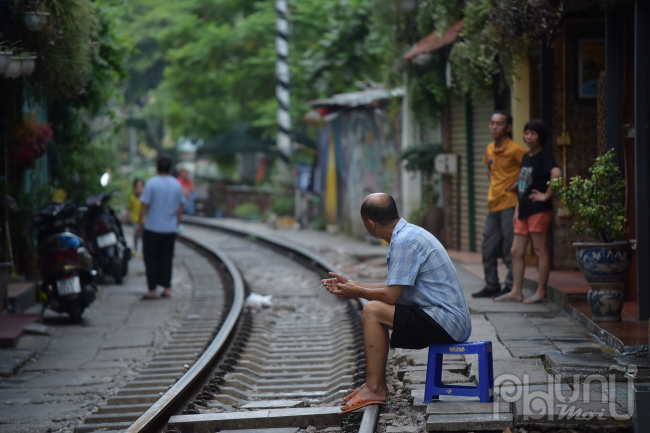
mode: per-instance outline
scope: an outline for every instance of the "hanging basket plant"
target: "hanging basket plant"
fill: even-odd
[[[563,10],[561,2],[553,0],[503,0],[496,2],[489,0],[478,0],[468,3],[465,9],[465,28],[462,41],[453,45],[450,57],[456,84],[463,93],[468,93],[475,99],[492,92],[493,78],[496,73],[503,71],[508,79],[512,79],[513,72],[517,62],[521,60],[531,51],[538,48],[543,38],[550,44],[559,32]]]
[[[34,120],[22,124],[16,127],[13,134],[14,142],[13,150],[14,162],[19,167],[32,166],[36,159],[43,155],[47,150],[47,145],[53,135],[53,131],[49,124],[39,123]]]
[[[46,25],[48,21],[50,14],[46,12],[25,11],[23,14],[23,21],[27,30],[32,32],[41,31]]]
[[[13,52],[10,50],[2,46],[0,46],[0,76],[5,73],[5,72],[9,66]]]
[[[36,21],[36,16],[47,18],[42,29],[31,38],[38,50],[38,58],[29,83],[32,85],[32,91],[39,96],[51,99],[74,99],[85,93],[91,76],[91,63],[97,52],[97,34],[98,28],[97,7],[92,0],[14,0],[14,11],[22,11],[26,26],[28,20]],[[47,64],[46,68],[41,66]]]

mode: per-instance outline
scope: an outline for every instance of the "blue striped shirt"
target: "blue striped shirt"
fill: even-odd
[[[427,231],[406,221],[402,218],[394,228],[387,257],[388,271],[387,285],[403,285],[403,290],[397,303],[416,306],[426,312],[458,342],[465,342],[470,336],[472,328],[469,311],[458,275],[445,249],[437,239]]]

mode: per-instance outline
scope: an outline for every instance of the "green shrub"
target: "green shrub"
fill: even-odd
[[[234,211],[235,215],[239,218],[244,219],[255,219],[259,218],[260,212],[260,208],[257,204],[253,203],[244,203],[237,206]]]
[[[573,176],[568,186],[563,186],[560,178],[552,179],[551,188],[563,198],[566,208],[570,214],[580,216],[583,220],[574,223],[572,227],[577,233],[598,236],[601,242],[612,242],[620,238],[628,231],[625,206],[621,202],[625,196],[625,181],[621,175],[619,167],[612,161],[615,153],[611,150],[604,155],[598,158],[590,169],[591,179],[584,179],[580,176]]]
[[[272,207],[273,211],[279,216],[284,217],[290,217],[294,215],[295,201],[294,197],[280,196],[276,196],[273,200]]]

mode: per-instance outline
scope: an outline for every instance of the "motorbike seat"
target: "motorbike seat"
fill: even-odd
[[[68,219],[74,216],[76,209],[76,205],[70,201],[65,201],[63,202],[50,202],[45,205],[37,212],[32,216],[32,222],[35,227],[39,227],[54,224],[54,222]]]

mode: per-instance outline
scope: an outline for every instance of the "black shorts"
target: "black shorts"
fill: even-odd
[[[391,339],[391,347],[395,348],[416,349],[423,349],[434,343],[443,344],[457,344],[458,342],[451,337],[446,330],[424,311],[416,306],[396,304],[393,322],[393,329]]]

